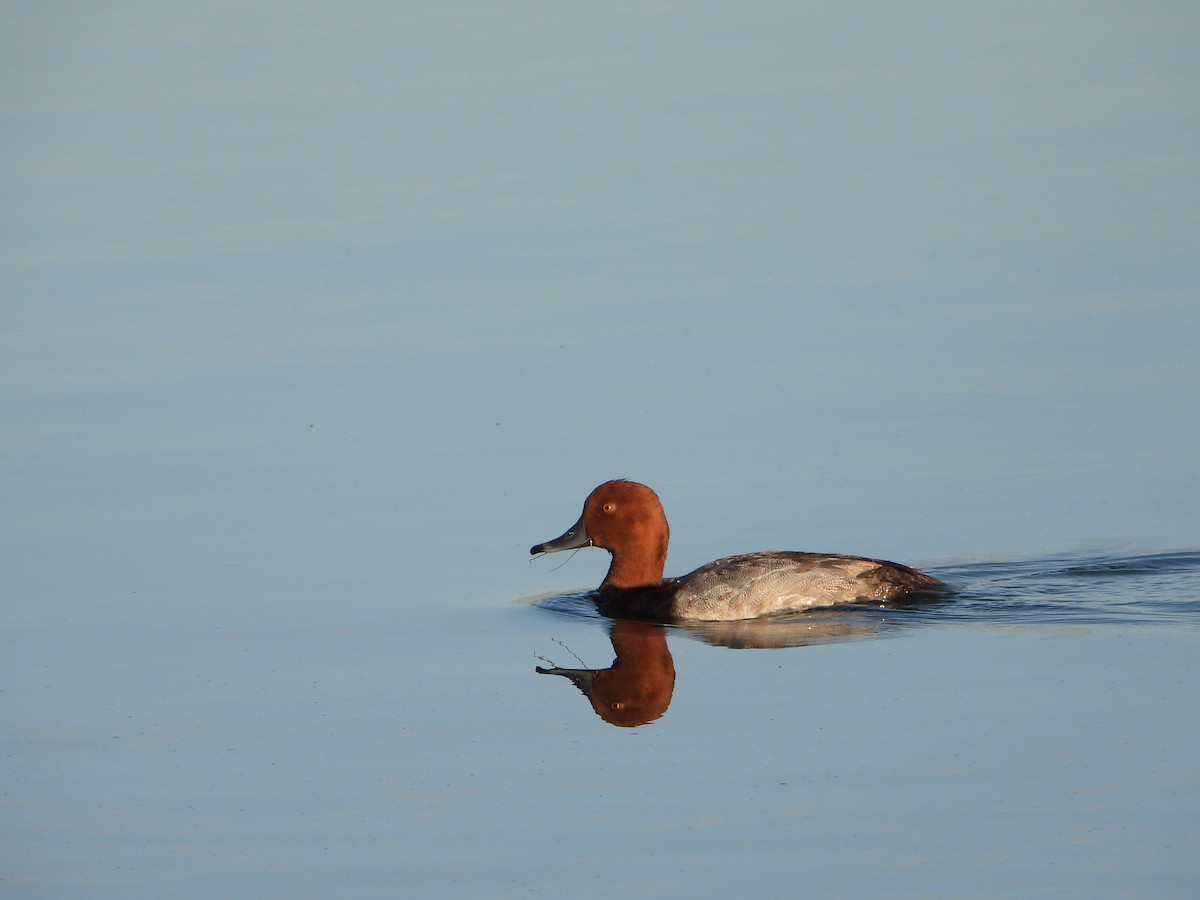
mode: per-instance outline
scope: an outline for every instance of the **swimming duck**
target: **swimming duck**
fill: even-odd
[[[917,594],[945,591],[944,583],[911,567],[889,561],[836,554],[767,551],[727,557],[709,563],[679,578],[663,578],[670,529],[658,494],[642,483],[616,479],[597,486],[586,499],[580,519],[559,538],[531,547],[531,555],[595,546],[608,550],[613,559],[598,592],[602,612],[664,620],[727,621],[843,604],[863,603],[880,604]]]

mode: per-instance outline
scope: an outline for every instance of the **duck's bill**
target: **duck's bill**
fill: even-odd
[[[592,697],[595,679],[600,670],[576,669],[571,669],[555,667],[548,667],[535,666],[536,672],[542,674],[558,675],[567,678],[588,697]]]
[[[562,535],[551,541],[533,546],[530,551],[531,555],[569,550],[585,547],[591,545],[591,539],[587,533],[582,514],[580,519]]]

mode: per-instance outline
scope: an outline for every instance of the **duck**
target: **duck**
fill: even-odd
[[[853,604],[883,605],[912,597],[946,592],[947,584],[910,566],[884,560],[849,555],[792,551],[762,551],[720,558],[679,577],[663,578],[671,531],[659,496],[647,485],[619,478],[599,485],[586,498],[580,519],[558,538],[532,546],[530,556],[594,546],[608,551],[613,558],[598,591],[597,607],[605,614],[669,622],[741,620],[797,612],[815,608]]]

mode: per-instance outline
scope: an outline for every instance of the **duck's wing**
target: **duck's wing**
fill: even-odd
[[[724,558],[703,566],[675,581],[675,616],[687,619],[720,620],[742,619],[815,607],[868,602],[881,603],[915,592],[937,590],[942,583],[912,568],[882,560],[833,554],[768,551]]]

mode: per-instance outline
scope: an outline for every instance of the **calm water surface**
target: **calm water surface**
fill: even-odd
[[[1200,894],[1200,614],[1196,214],[1200,197],[1200,11],[1187,4],[1124,5],[807,3],[674,4],[161,2],[118,0],[103,4],[7,4],[0,40],[0,896],[17,898],[813,896],[1196,897]],[[733,553],[772,548],[866,554],[929,568],[961,588],[945,601],[912,609],[833,609],[766,623],[655,629],[596,617],[586,591],[603,578],[604,553],[529,562],[525,549],[572,523],[588,490],[614,476],[647,482],[662,496],[673,530],[669,574]]]
[[[410,597],[327,594],[159,596],[8,606],[6,702],[5,877],[13,896],[331,896],[380,896],[409,891],[454,896],[550,894],[566,883],[582,896],[720,893],[742,887],[819,895],[1188,896],[1197,883],[1200,713],[1194,701],[1200,633],[1200,552],[1081,557],[936,566],[962,593],[937,604],[913,609],[842,609],[712,631],[614,622],[595,615],[584,592],[510,603],[451,603],[435,611]],[[536,672],[552,666],[585,670],[560,679]]]

